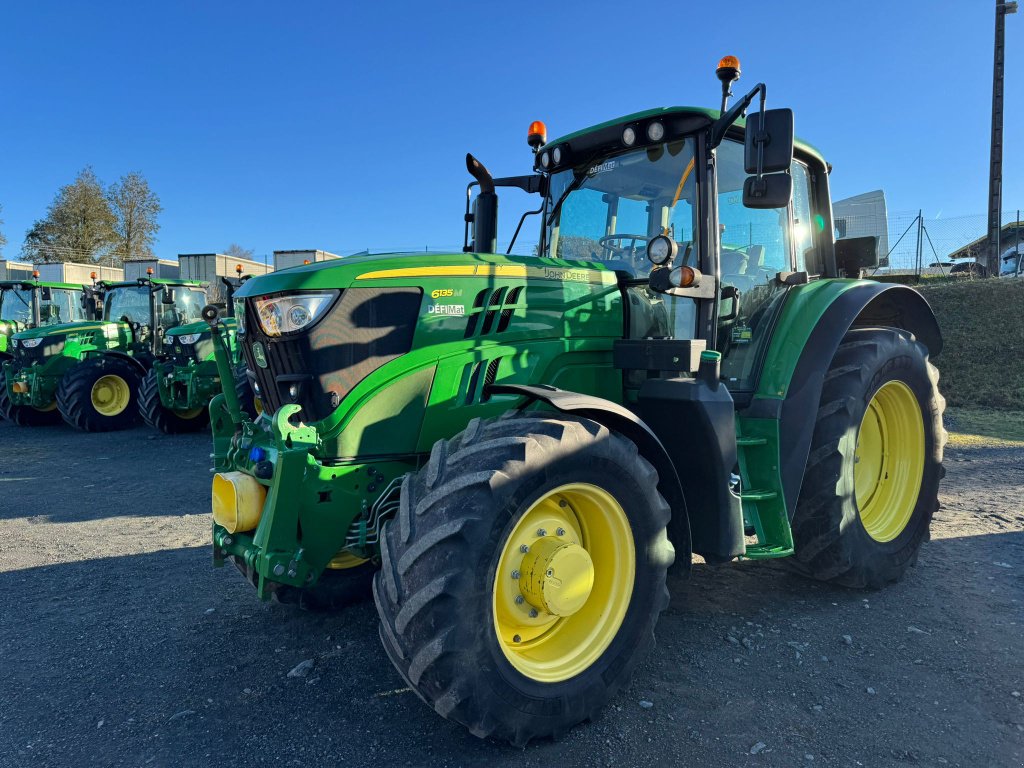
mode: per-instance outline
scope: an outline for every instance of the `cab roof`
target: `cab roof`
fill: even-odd
[[[148,282],[157,285],[196,287],[202,288],[206,287],[206,283],[199,281],[175,279],[151,278],[147,278]],[[106,281],[101,281],[107,288],[128,287],[139,287],[140,283],[136,280],[114,282]]]
[[[61,289],[82,290],[83,284],[60,282],[36,281],[33,279],[25,279],[23,280],[6,280],[0,281],[0,288],[11,288],[32,287],[36,286]]]
[[[709,124],[719,118],[722,113],[718,110],[689,106],[671,106],[651,109],[629,114],[582,129],[547,142],[546,146],[553,146],[591,133],[602,129],[648,119],[661,115],[682,115],[700,118],[706,118]],[[796,139],[794,145],[797,150],[810,155],[825,164],[825,159],[821,152],[814,146],[800,139]],[[745,118],[740,118],[733,125],[740,128],[745,128]]]

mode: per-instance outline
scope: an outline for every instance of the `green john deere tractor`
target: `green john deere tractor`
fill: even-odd
[[[197,282],[141,278],[133,282],[103,283],[87,289],[82,303],[88,315],[99,319],[43,326],[15,334],[12,338],[13,359],[4,364],[5,408],[7,417],[24,426],[64,422],[89,432],[126,429],[136,423],[141,410],[146,419],[170,432],[201,428],[207,424],[206,408],[214,388],[221,386],[214,365],[203,362],[205,353],[211,354],[208,328],[199,316],[206,299],[205,287]],[[163,360],[180,360],[183,371],[173,367],[169,376],[154,384],[154,367]],[[165,407],[153,402],[153,393],[162,391],[172,393]],[[179,397],[182,389],[190,399]]]
[[[0,371],[5,362],[13,360],[12,335],[27,329],[50,327],[59,324],[85,320],[87,311],[82,301],[84,286],[79,284],[39,281],[37,272],[32,280],[16,281],[0,281]],[[30,410],[18,413],[21,423],[51,419],[47,411]],[[4,378],[0,375],[0,418],[6,418],[10,409]]]
[[[203,320],[196,320],[190,315],[189,322],[165,330],[160,356],[153,359],[139,389],[139,411],[146,424],[167,434],[199,431],[208,425],[208,407],[211,400],[221,389],[221,380],[214,357],[211,331]],[[243,409],[248,413],[258,413],[259,401],[255,400],[235,340],[235,322],[233,318],[233,293],[249,276],[242,276],[239,266],[239,277],[235,279],[221,277],[227,300],[228,318],[223,321],[233,370],[232,381]]]
[[[791,110],[765,110],[763,83],[728,108],[739,63],[729,56],[718,67],[724,90],[721,111],[677,106],[634,113],[546,143],[543,124],[530,126],[534,174],[495,179],[470,156],[468,166],[478,190],[471,214],[472,240],[461,254],[373,255],[311,265],[254,278],[235,294],[241,347],[265,409],[256,421],[245,418],[230,387],[210,404],[216,463],[212,491],[214,564],[235,563],[264,598],[362,586],[371,571],[383,645],[404,680],[429,706],[475,733],[519,743],[559,733],[594,715],[621,689],[653,642],[656,619],[668,603],[667,571],[687,572],[694,552],[710,563],[783,557],[808,577],[855,587],[879,587],[899,579],[915,561],[937,505],[944,437],[934,358],[943,342],[926,300],[907,287],[848,278],[878,259],[873,239],[833,241],[827,162],[815,148],[794,140]],[[540,194],[540,243],[537,257],[500,254],[496,243],[498,186]],[[232,369],[215,310],[207,308],[223,382]],[[760,109],[742,117],[759,95]]]

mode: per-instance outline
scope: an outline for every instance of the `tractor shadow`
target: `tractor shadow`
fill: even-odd
[[[222,755],[228,765],[261,751],[284,763],[522,765],[524,751],[478,740],[422,704],[391,667],[378,641],[376,611],[370,599],[328,616],[259,600],[234,568],[213,569],[205,545],[0,572],[0,650],[3,654],[4,728],[0,730],[0,751],[27,765],[62,761],[61,744],[73,743],[81,765],[138,764],[209,765],[209,755]],[[525,751],[530,760],[596,764],[681,764],[697,758],[728,765],[760,738],[774,746],[762,764],[793,765],[808,751],[831,749],[832,756],[882,764],[894,758],[884,744],[899,744],[921,756],[957,754],[957,739],[981,740],[980,764],[1007,764],[1004,724],[1015,722],[1009,703],[985,693],[993,681],[1021,679],[1024,667],[1006,634],[1023,598],[1024,531],[943,539],[925,545],[918,566],[901,583],[877,592],[854,591],[806,581],[773,562],[714,567],[697,564],[689,578],[671,580],[672,603],[657,627],[657,647],[597,723],[580,725],[561,741],[536,742]],[[831,722],[856,721],[879,707],[894,708],[904,695],[909,701],[867,732],[848,731],[838,740],[811,707],[825,705]],[[916,698],[946,700],[953,690],[963,707],[950,715],[920,715]],[[306,674],[289,677],[289,672],[308,659],[313,666]],[[878,700],[867,700],[866,687],[879,690]]]
[[[7,421],[0,421],[0,446],[5,460],[0,463],[0,521],[24,518],[40,522],[76,522],[114,517],[179,516],[208,512],[210,438],[208,432],[168,436],[144,426],[111,433],[83,433],[63,425],[22,429]]]

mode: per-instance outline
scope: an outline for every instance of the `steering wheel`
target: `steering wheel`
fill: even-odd
[[[645,235],[631,234],[611,234],[599,238],[598,243],[609,254],[608,259],[635,259],[638,252],[637,243],[642,241],[646,250],[646,244],[651,238]],[[621,245],[615,246],[610,243],[628,241],[630,246],[626,247]]]

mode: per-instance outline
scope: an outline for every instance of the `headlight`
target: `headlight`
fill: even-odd
[[[36,347],[40,345],[43,341],[43,337],[39,337],[35,338],[25,339],[21,340],[21,344],[23,348],[31,349]]]
[[[623,144],[628,147],[633,145],[636,140],[636,134],[634,128],[628,126],[623,130],[622,139]]]
[[[663,138],[665,133],[664,126],[661,122],[656,121],[651,123],[650,123],[647,129],[647,133],[649,140],[655,142],[659,141]]]
[[[181,335],[176,337],[176,340],[183,345],[191,345],[196,343],[200,338],[202,334],[200,333],[193,333],[191,334],[187,334]]]
[[[540,160],[542,167],[546,169],[550,166],[550,162],[551,158],[549,153],[545,151],[541,155]]]
[[[334,297],[332,293],[323,294],[303,294],[256,299],[255,304],[261,328],[269,336],[280,336],[281,334],[295,332],[311,324],[325,312]]]

